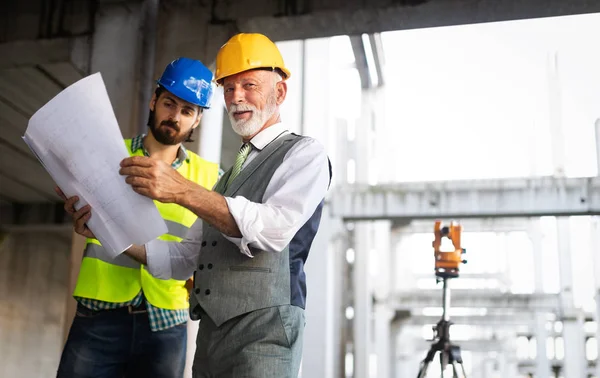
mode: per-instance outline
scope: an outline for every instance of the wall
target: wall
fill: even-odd
[[[33,378],[54,377],[62,348],[64,315],[65,311],[65,295],[67,284],[68,257],[70,248],[70,234],[54,233],[35,231],[13,232],[5,235],[0,243],[0,377],[22,377]]]

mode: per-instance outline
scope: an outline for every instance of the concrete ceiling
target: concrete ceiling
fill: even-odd
[[[156,58],[156,67],[160,67],[185,46],[198,45],[199,39],[204,41],[204,55],[213,57],[223,39],[237,31],[262,32],[277,40],[284,40],[321,37],[344,34],[358,36],[363,33],[373,34],[382,31],[575,14],[600,11],[600,2],[595,0],[374,0],[367,2],[360,0],[326,0],[318,2],[306,0],[209,1],[193,0],[164,0],[160,2]],[[94,64],[90,57],[90,49],[74,49],[74,44],[81,43],[91,45],[98,27],[93,21],[106,14],[107,7],[118,6],[132,13],[143,5],[140,1],[56,0],[52,9],[35,0],[1,2],[0,23],[8,26],[0,30],[0,205],[47,203],[59,200],[53,192],[53,182],[21,139],[31,115],[61,90],[86,75]],[[119,41],[112,41],[114,48],[112,52],[98,52],[104,61],[120,60]],[[359,38],[353,37],[355,52],[364,47]],[[112,87],[112,92],[125,97],[128,93],[116,91]],[[137,52],[128,52],[132,56],[138,57]],[[115,82],[123,81],[121,77],[116,77]],[[148,0],[144,5],[158,2]],[[365,76],[363,86],[369,85]],[[379,45],[371,38],[371,45]],[[84,55],[76,57],[77,50]]]
[[[29,118],[41,107],[63,89],[84,76],[69,62],[57,62],[30,66],[23,66],[16,68],[7,68],[0,70],[0,121],[2,131],[0,135],[0,200],[7,202],[16,202],[20,203],[53,201],[57,199],[53,191],[54,184],[52,180],[21,138],[24,134]]]

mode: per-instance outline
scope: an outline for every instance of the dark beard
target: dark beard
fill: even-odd
[[[158,126],[153,111],[151,111],[149,117],[148,124],[150,131],[155,139],[160,143],[164,145],[176,145],[181,143],[187,140],[191,134],[191,132],[186,134],[180,134],[180,129],[178,124],[170,120],[166,120],[161,122]],[[172,128],[176,133],[174,134],[169,132],[167,128],[162,126],[166,126]]]

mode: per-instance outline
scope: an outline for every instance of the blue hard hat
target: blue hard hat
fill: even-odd
[[[183,57],[180,57],[167,65],[162,75],[156,82],[174,95],[183,100],[199,106],[203,108],[209,108],[213,93],[212,81],[213,75],[211,71],[204,65],[200,61]]]

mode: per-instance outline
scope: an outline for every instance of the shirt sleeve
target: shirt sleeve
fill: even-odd
[[[287,246],[293,237],[312,215],[318,205],[324,198],[328,188],[330,179],[328,158],[323,146],[317,141],[311,138],[304,138],[288,151],[281,165],[277,168],[266,189],[263,199],[263,203],[252,202],[240,195],[234,198],[226,197],[228,208],[242,234],[242,238],[223,236],[235,244],[243,254],[252,257],[249,247],[271,252],[280,252]]]
[[[146,244],[145,243],[148,271],[155,277],[161,279],[169,279],[186,280],[191,277],[198,263],[201,248],[202,228],[202,220],[198,218],[187,232],[186,236],[181,242],[169,241],[169,242],[156,239]]]

